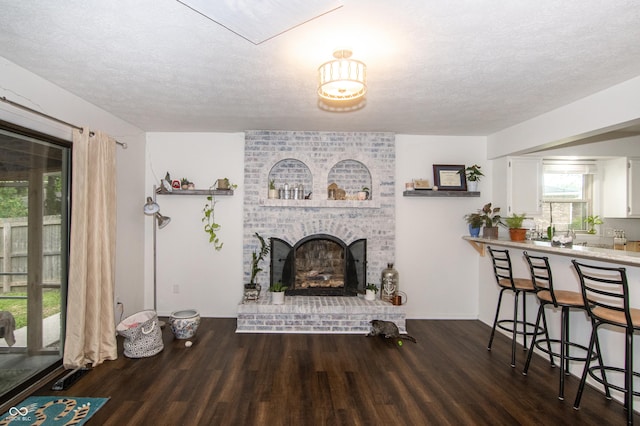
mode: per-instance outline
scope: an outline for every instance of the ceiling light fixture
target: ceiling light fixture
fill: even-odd
[[[333,52],[334,60],[322,64],[318,69],[318,73],[319,83],[317,92],[320,97],[327,100],[332,101],[353,100],[361,98],[367,93],[366,76],[366,65],[361,61],[350,59],[352,55],[352,51],[345,49],[338,49]]]

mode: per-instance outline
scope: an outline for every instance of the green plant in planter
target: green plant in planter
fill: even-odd
[[[272,292],[283,292],[288,289],[288,287],[283,285],[283,283],[281,282],[275,282],[277,283],[273,283],[269,288],[269,291]]]
[[[367,290],[374,291],[372,292],[377,293],[378,289],[377,285],[373,283],[368,283],[365,288]]]
[[[500,208],[498,207],[492,208],[492,203],[486,203],[483,207],[479,213],[483,219],[485,227],[496,227],[500,223],[501,217],[498,213],[500,213]]]
[[[587,216],[584,220],[584,222],[588,224],[589,228],[587,232],[589,234],[596,234],[595,225],[600,225],[604,223],[602,219],[597,215],[593,215],[595,216]]]
[[[186,178],[182,178],[181,181],[181,185],[188,185],[190,183],[188,179]]]
[[[224,178],[224,179],[227,183],[228,187],[233,190],[237,189],[238,185],[234,183],[231,182],[228,178]]]
[[[460,174],[464,173],[466,177],[467,181],[478,182],[480,182],[481,178],[485,175],[480,171],[481,166],[475,164],[473,165],[468,167],[458,172]]]
[[[523,223],[526,218],[525,214],[520,215],[516,214],[513,214],[512,216],[501,219],[500,224],[510,229],[515,229],[522,228]]]
[[[464,218],[469,225],[473,228],[481,228],[485,223],[485,218],[483,214],[477,213],[472,213],[464,216]]]
[[[250,282],[244,286],[247,288],[255,288],[257,283],[256,282],[256,278],[259,272],[261,272],[260,263],[269,252],[270,250],[263,237],[256,232],[255,235],[258,239],[260,243],[260,252],[255,251],[252,253],[251,270]]]
[[[221,227],[215,220],[214,213],[215,215],[215,206],[216,202],[213,196],[209,195],[207,199],[210,203],[206,203],[203,209],[203,217],[201,221],[205,223],[204,227],[204,231],[209,235],[209,242],[213,244],[214,248],[218,251],[222,249],[224,243],[220,241],[220,240],[217,234]]]
[[[269,184],[268,188],[271,190],[275,190],[276,188],[275,183],[275,179],[271,179],[270,181],[269,179]]]

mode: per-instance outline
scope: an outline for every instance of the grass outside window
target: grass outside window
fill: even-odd
[[[8,311],[14,316],[16,323],[16,329],[17,329],[27,326],[27,299],[0,299],[0,311]],[[58,289],[47,289],[43,291],[43,318],[46,318],[60,312],[61,303],[60,290]],[[12,292],[1,294],[0,296],[26,296],[26,292]]]

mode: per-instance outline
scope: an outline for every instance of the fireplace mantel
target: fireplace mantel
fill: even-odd
[[[380,200],[376,199],[370,200],[318,200],[313,198],[308,200],[295,200],[273,199],[259,199],[260,206],[265,207],[292,208],[337,208],[360,209],[380,209]]]

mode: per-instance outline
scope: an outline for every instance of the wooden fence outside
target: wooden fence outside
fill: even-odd
[[[1,289],[0,294],[9,292],[19,287],[25,287],[27,283],[28,231],[28,223],[27,218],[14,218],[4,219],[0,218],[0,271]],[[61,284],[61,254],[60,250],[61,244],[61,220],[59,216],[44,216],[43,247],[44,254],[42,275],[43,279],[42,284]],[[5,273],[17,273],[20,275],[5,275]]]

